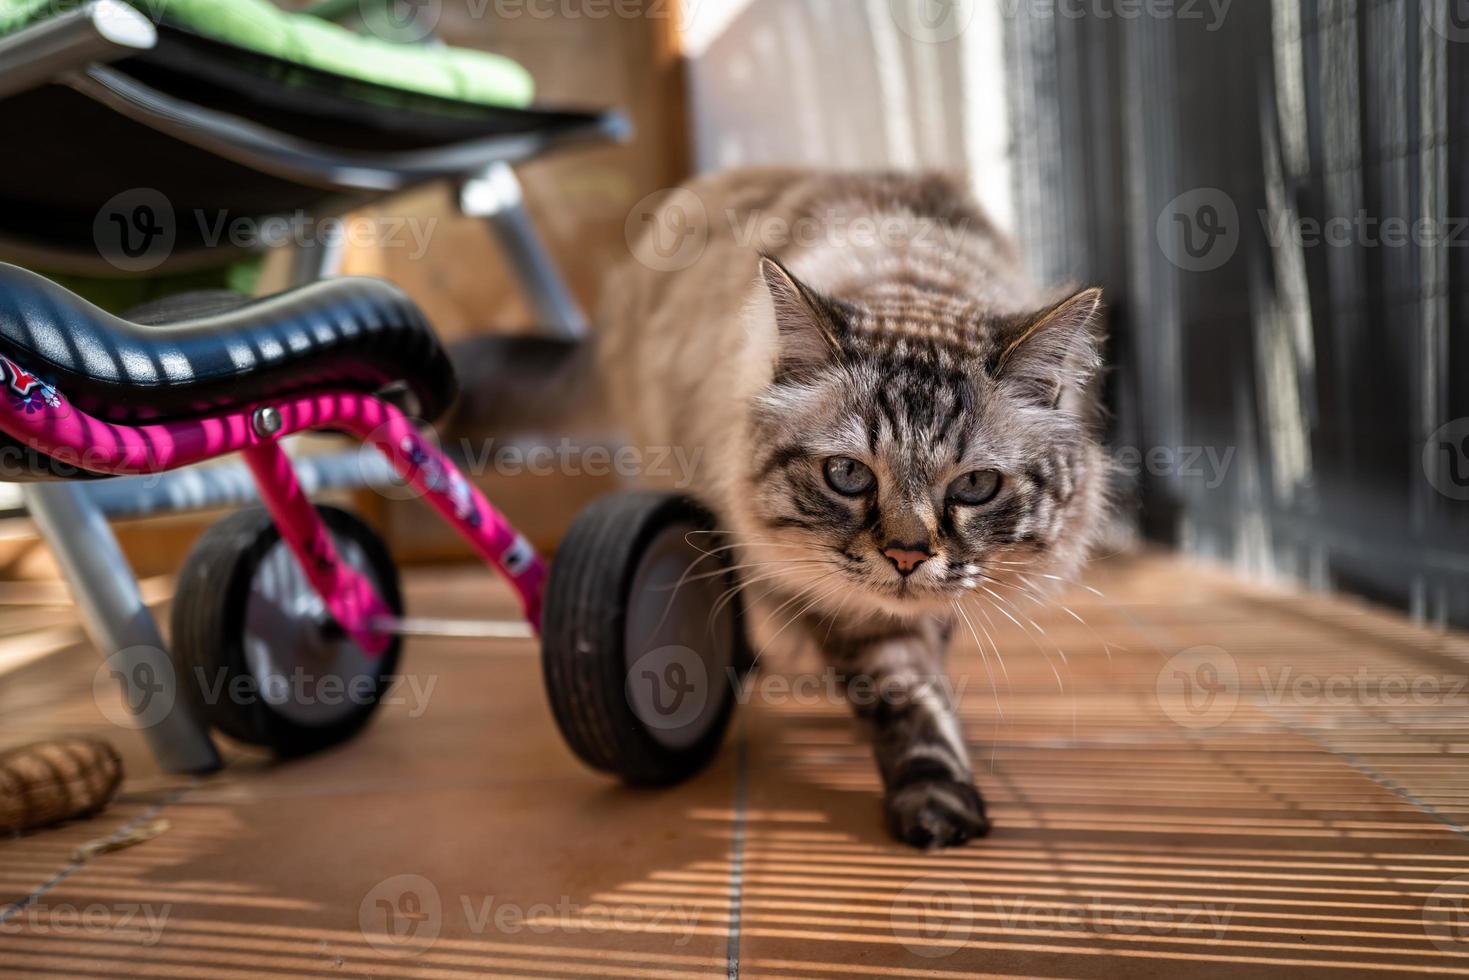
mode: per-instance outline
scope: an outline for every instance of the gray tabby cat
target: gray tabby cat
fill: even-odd
[[[774,625],[797,613],[849,688],[882,695],[852,699],[854,708],[870,724],[891,833],[913,845],[953,845],[987,831],[988,823],[943,671],[946,647],[955,626],[980,617],[975,597],[1006,604],[1041,583],[1073,575],[1102,524],[1105,480],[1088,383],[1099,362],[1094,324],[1101,295],[1095,288],[1046,306],[1027,283],[1013,248],[955,182],[938,176],[863,176],[763,170],[727,173],[687,185],[708,215],[708,246],[692,267],[671,273],[631,262],[611,279],[599,329],[601,376],[618,414],[640,445],[703,447],[705,460],[692,491],[716,512],[758,587],[745,592],[773,609],[789,602]],[[662,214],[651,221],[650,236],[684,218]],[[669,206],[688,210],[688,195],[676,195]]]
[[[1101,294],[1093,288],[1047,306],[1026,282],[1013,247],[954,181],[938,176],[847,175],[757,169],[692,181],[650,224],[649,236],[687,225],[693,199],[708,215],[708,244],[697,262],[674,272],[631,261],[610,278],[598,329],[598,373],[606,394],[636,445],[703,450],[692,493],[712,509],[736,546],[753,623],[798,621],[843,681],[856,714],[870,725],[889,827],[897,838],[917,846],[954,846],[989,828],[944,670],[946,647],[956,626],[983,635],[980,601],[1009,605],[1045,582],[1075,574],[1103,520],[1104,473],[1088,383],[1099,362],[1094,324]],[[655,255],[648,240],[634,254]]]

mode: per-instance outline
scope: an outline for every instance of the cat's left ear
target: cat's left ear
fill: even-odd
[[[829,303],[822,297],[799,280],[777,259],[765,254],[761,259],[760,270],[773,304],[778,332],[778,345],[775,369],[776,380],[790,379],[830,363],[841,351],[840,339],[841,326]]]
[[[1102,301],[1102,290],[1093,286],[1035,313],[1011,318],[1003,330],[1000,346],[990,365],[991,376],[1018,384],[1043,403],[1054,406],[1069,387],[1079,387],[1085,384],[1100,366],[1098,324]]]

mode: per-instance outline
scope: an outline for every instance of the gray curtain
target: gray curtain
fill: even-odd
[[[1112,371],[1107,380],[1113,456],[1145,534],[1263,577],[1295,578],[1315,587],[1347,590],[1405,608],[1424,620],[1469,625],[1469,306],[1464,296],[1469,263],[1469,176],[1463,139],[1469,131],[1469,4],[1456,0],[1236,0],[1224,7],[1206,2],[1139,5],[1022,3],[1006,21],[1011,125],[1015,136],[1016,224],[1038,275],[1105,284],[1112,300]]]

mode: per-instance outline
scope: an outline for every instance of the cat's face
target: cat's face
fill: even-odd
[[[1076,394],[1078,354],[1091,358],[1090,347],[1075,347],[1097,305],[1091,292],[1033,317],[973,324],[973,333],[948,339],[904,337],[857,310],[828,302],[816,312],[820,333],[786,345],[774,382],[762,394],[753,413],[754,445],[761,447],[750,473],[751,552],[820,610],[859,598],[897,615],[948,610],[955,600],[985,589],[1003,596],[1026,570],[1039,575],[1066,574],[1084,549],[1101,480],[1100,458],[1085,416],[1066,400]],[[807,315],[786,303],[782,317]],[[802,305],[823,303],[808,293]],[[1070,338],[1042,335],[1071,330]]]

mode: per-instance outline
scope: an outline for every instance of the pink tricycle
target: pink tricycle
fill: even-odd
[[[397,287],[373,278],[333,278],[262,300],[208,298],[155,323],[112,316],[38,274],[0,263],[0,363],[6,395],[0,405],[0,480],[77,479],[168,471],[240,451],[255,479],[264,507],[239,511],[207,530],[184,563],[174,599],[170,656],[180,693],[210,725],[237,739],[288,755],[310,752],[347,739],[368,720],[397,665],[404,612],[396,568],[380,538],[358,517],[308,500],[280,440],[308,430],[337,430],[369,443],[517,592],[529,624],[542,635],[546,682],[556,719],[572,748],[589,764],[639,783],[670,783],[699,769],[716,750],[733,707],[733,683],[745,657],[741,614],[717,550],[708,545],[709,517],[693,502],[674,496],[626,492],[600,501],[575,521],[551,574],[536,553],[412,420],[437,418],[458,397],[453,368],[420,310]],[[273,686],[285,696],[233,698],[237,679],[256,692]],[[317,697],[325,684],[351,697]]]

